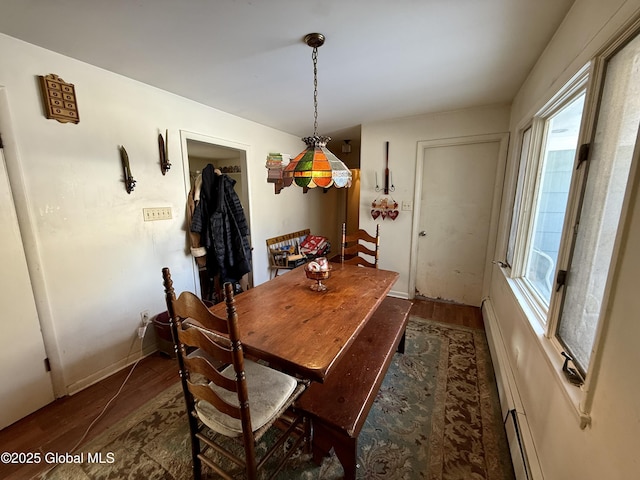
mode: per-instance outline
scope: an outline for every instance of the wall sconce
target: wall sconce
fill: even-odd
[[[124,146],[121,146],[120,149],[121,160],[123,169],[125,187],[128,194],[132,192],[135,186],[136,182],[131,173],[129,160],[128,155]]]
[[[350,140],[346,139],[348,140],[344,140],[344,142],[342,146],[342,153],[347,154],[351,153],[351,149]]]
[[[158,136],[158,140],[160,159],[160,164],[161,170],[163,175],[165,175],[167,171],[171,168],[171,164],[168,158],[168,129],[166,132],[166,145],[161,133]]]

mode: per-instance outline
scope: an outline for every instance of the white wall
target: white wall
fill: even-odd
[[[540,334],[532,329],[501,271],[494,267],[490,295],[490,300],[495,312],[538,456],[542,473],[547,480],[581,479],[627,479],[640,477],[640,458],[638,454],[638,439],[640,435],[640,378],[635,370],[640,363],[640,350],[637,345],[640,338],[640,299],[638,295],[637,278],[640,266],[640,200],[637,193],[638,182],[636,177],[635,195],[631,208],[624,248],[621,252],[609,309],[609,327],[604,336],[604,348],[598,379],[595,385],[590,426],[582,430],[575,410],[565,393],[561,377],[556,373],[561,364],[550,362],[541,347]],[[507,167],[507,198],[511,195],[515,171],[517,127],[533,114],[603,46],[623,25],[640,12],[640,0],[577,0],[567,17],[533,70],[514,101],[510,127],[512,144]],[[501,232],[508,232],[509,222],[508,214],[501,217]],[[507,236],[502,235],[502,251]]]
[[[176,290],[194,289],[193,263],[186,250],[185,211],[186,190],[179,131],[184,130],[246,145],[250,194],[251,227],[254,250],[254,280],[257,285],[269,279],[265,238],[308,227],[316,234],[337,230],[336,192],[311,191],[305,195],[295,186],[275,196],[273,185],[266,182],[265,160],[268,152],[298,153],[305,147],[299,138],[216,110],[58,54],[0,34],[0,86],[6,87],[9,105],[13,134],[5,140],[7,165],[18,212],[47,351],[54,368],[54,379],[57,395],[78,390],[123,366],[139,353],[132,346],[143,309],[154,314],[165,310],[161,273],[162,266],[171,267]],[[44,118],[37,76],[53,73],[76,86],[80,124],[64,124]],[[130,158],[132,174],[138,182],[130,196],[124,189],[118,146],[125,145]],[[173,166],[166,176],[161,175],[156,135],[169,129],[169,158]],[[173,220],[143,223],[143,207],[172,206]],[[11,278],[11,272],[2,271],[5,278]]]
[[[379,187],[384,186],[385,152],[385,142],[389,140],[389,165],[395,190],[391,195],[401,205],[403,201],[414,202],[414,196],[418,142],[508,132],[509,105],[495,105],[441,113],[420,115],[371,124],[362,125],[360,216],[360,227],[371,232],[375,231],[375,221],[371,215],[371,202],[383,192],[376,192],[376,173]],[[401,211],[396,220],[376,220],[381,226],[380,268],[399,271],[400,276],[391,293],[405,298],[413,298],[414,292],[409,291],[409,276],[411,269],[411,245],[412,235],[418,235],[412,229],[413,211]],[[474,182],[474,178],[460,178],[460,188],[465,189],[465,182]]]

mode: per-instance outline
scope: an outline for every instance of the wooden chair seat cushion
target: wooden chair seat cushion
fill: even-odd
[[[297,385],[296,379],[283,373],[250,360],[245,359],[244,365],[251,411],[252,430],[256,431],[274,419],[282,410],[296,389]],[[195,406],[197,414],[201,421],[214,431],[229,437],[238,437],[242,435],[242,427],[240,419],[233,418],[221,412],[205,401],[198,401]],[[224,400],[230,404],[238,406],[238,398],[236,393],[219,387],[212,382],[208,385]],[[221,372],[224,376],[231,379],[235,379],[234,365],[229,365]]]

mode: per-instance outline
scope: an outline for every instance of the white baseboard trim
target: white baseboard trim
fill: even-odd
[[[407,292],[403,292],[391,290],[388,294],[388,296],[405,299],[409,299],[410,301],[409,294],[408,296]]]
[[[152,354],[157,351],[157,346],[155,342],[152,342],[141,350],[143,351],[138,350],[130,354],[125,358],[105,368],[98,371],[93,374],[67,386],[67,394],[72,395],[94,384],[127,367],[139,360]]]

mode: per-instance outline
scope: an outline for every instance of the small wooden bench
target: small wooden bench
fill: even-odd
[[[279,261],[273,253],[274,249],[278,249],[286,245],[294,245],[301,243],[310,233],[310,229],[306,229],[300,231],[294,232],[276,237],[270,238],[266,240],[267,249],[269,254],[269,267],[274,274],[273,277],[278,276],[279,270],[288,270],[292,268],[286,260],[283,262]]]
[[[390,297],[386,297],[345,354],[329,374],[324,383],[312,383],[298,401],[297,406],[307,413],[311,418],[313,429],[313,438],[312,445],[314,462],[320,464],[333,448],[344,469],[346,480],[356,479],[357,439],[373,403],[396,350],[404,354],[404,335],[411,306],[411,301]]]

